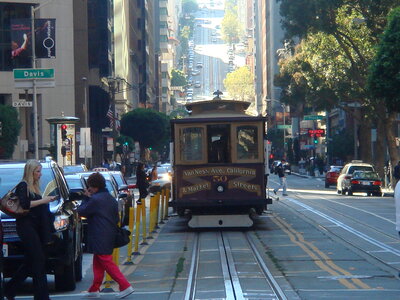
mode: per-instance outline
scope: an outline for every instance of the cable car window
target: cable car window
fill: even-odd
[[[259,155],[258,150],[258,128],[255,126],[238,126],[237,129],[237,160],[249,160],[258,159]]]
[[[209,163],[230,163],[230,125],[226,124],[221,124],[217,125],[207,125],[208,155],[208,159]]]
[[[204,129],[197,127],[192,127],[190,128],[185,128],[181,129],[181,151],[180,156],[182,161],[196,161],[203,160],[203,143]]]

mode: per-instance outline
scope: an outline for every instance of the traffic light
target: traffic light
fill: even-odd
[[[61,138],[62,140],[66,140],[67,138],[67,125],[63,124],[61,126]]]
[[[318,138],[314,137],[314,144],[317,145],[318,143]]]
[[[66,155],[66,148],[67,147],[63,146],[61,148],[61,154],[64,158]]]
[[[270,154],[269,157],[269,159],[274,159],[274,154]]]

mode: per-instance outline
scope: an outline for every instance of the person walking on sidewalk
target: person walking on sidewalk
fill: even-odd
[[[286,190],[287,188],[287,186],[285,172],[283,166],[283,165],[286,161],[283,159],[279,162],[276,168],[276,172],[279,178],[280,183],[278,187],[273,190],[275,195],[276,195],[280,188],[282,188],[283,196],[287,196]]]
[[[144,164],[140,162],[137,167],[136,174],[136,184],[140,194],[139,199],[137,202],[141,203],[141,200],[146,198],[148,194],[148,190],[149,184],[146,178],[146,174],[144,170]]]
[[[34,300],[49,300],[49,295],[46,271],[45,245],[52,242],[51,236],[54,231],[52,215],[49,210],[49,203],[55,200],[55,196],[41,196],[40,187],[40,182],[42,167],[40,163],[36,160],[28,160],[24,168],[23,178],[16,188],[16,194],[19,198],[21,207],[30,211],[27,215],[16,218],[16,230],[25,252],[24,257],[24,261],[12,278],[5,286],[4,294],[7,300],[14,300],[16,294],[21,288],[22,284],[29,275],[33,277]]]
[[[86,193],[87,198],[83,200],[78,210],[79,215],[87,218],[87,239],[88,243],[86,252],[93,253],[93,282],[84,297],[91,298],[100,298],[100,289],[104,276],[105,271],[110,275],[112,279],[118,283],[120,291],[117,295],[117,298],[124,298],[133,293],[134,289],[113,261],[112,254],[114,246],[119,218],[118,209],[118,205],[105,186],[105,178],[99,173],[94,173],[87,179],[88,189]]]

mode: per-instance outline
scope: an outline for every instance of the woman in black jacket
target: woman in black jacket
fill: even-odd
[[[14,275],[12,279],[5,285],[5,297],[9,300],[15,299],[16,292],[28,276],[30,270],[33,279],[34,295],[34,300],[45,300],[50,299],[48,290],[45,263],[45,256],[44,245],[51,241],[51,235],[54,229],[48,203],[56,198],[51,196],[41,197],[39,181],[41,176],[42,165],[36,160],[30,160],[25,164],[23,179],[16,189],[16,193],[23,208],[30,211],[27,215],[16,219],[16,229],[25,250],[25,258],[23,263]]]
[[[144,164],[142,163],[138,163],[137,169],[136,172],[136,184],[140,194],[138,202],[139,202],[143,199],[145,199],[148,194],[147,188],[149,187],[149,184],[146,178],[146,174],[144,170]]]
[[[87,218],[88,225],[87,226],[87,251],[93,254],[93,270],[94,276],[92,285],[85,296],[91,298],[96,298],[100,296],[99,291],[106,271],[119,285],[120,291],[116,298],[124,298],[129,295],[134,291],[131,285],[119,269],[112,259],[112,254],[114,247],[119,217],[118,210],[118,205],[116,201],[105,187],[105,178],[99,173],[94,173],[87,179],[88,189],[86,194],[88,197],[82,201],[82,203],[78,209],[78,213],[82,216]]]

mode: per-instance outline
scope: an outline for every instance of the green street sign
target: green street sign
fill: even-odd
[[[305,115],[304,118],[304,120],[321,120],[325,118],[325,116],[319,115]]]
[[[41,69],[13,69],[14,79],[22,80],[39,79],[54,79],[54,69],[43,69],[39,68]]]
[[[292,125],[277,125],[277,128],[280,129],[291,129],[292,127]]]

